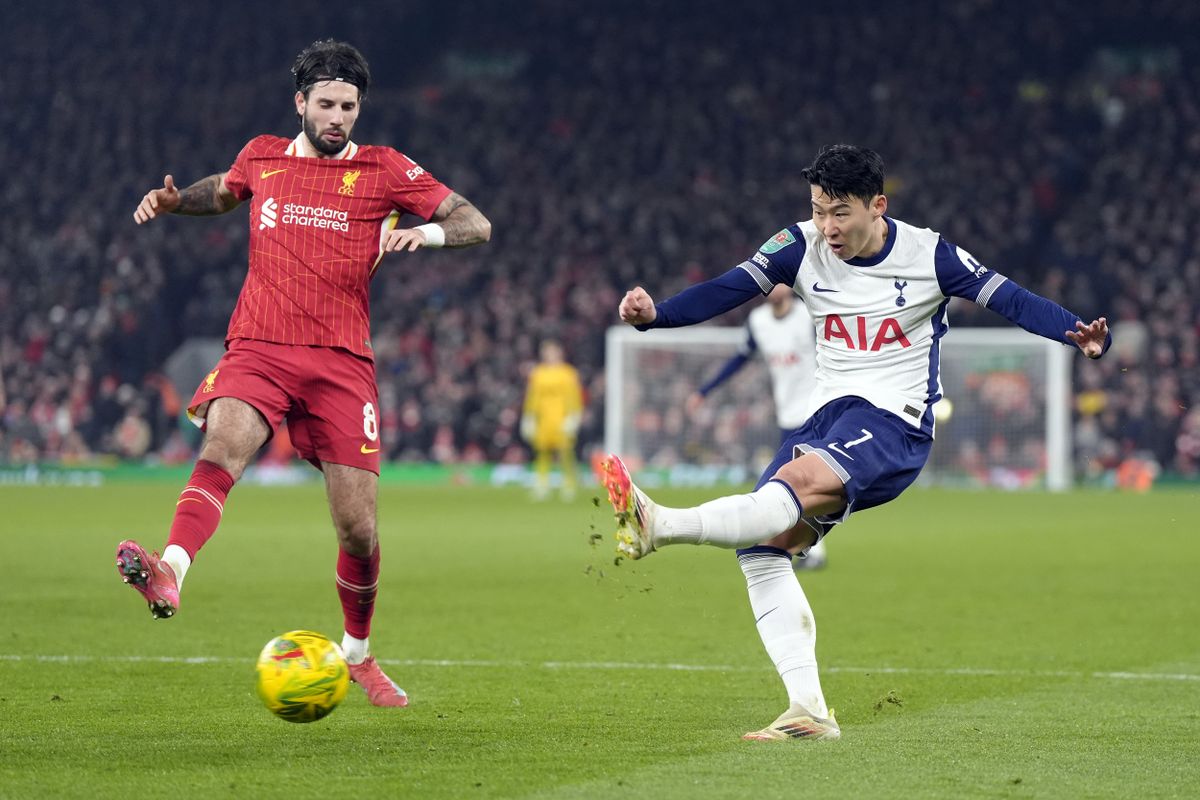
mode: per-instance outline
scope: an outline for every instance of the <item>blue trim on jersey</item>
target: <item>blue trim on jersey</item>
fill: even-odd
[[[940,236],[934,251],[934,261],[935,273],[941,292],[946,296],[955,296],[976,302],[982,290],[997,273],[992,273],[965,251],[961,251],[967,260],[963,260],[957,247]]]
[[[879,264],[890,255],[895,244],[897,236],[897,227],[894,221],[886,216],[883,216],[888,228],[888,235],[883,247],[880,252],[871,257],[863,258],[857,257],[846,260],[846,264],[857,267],[872,267]]]
[[[673,297],[656,304],[657,316],[651,324],[636,326],[639,330],[647,330],[651,328],[672,328],[700,323],[726,312],[764,293],[750,274],[739,266],[732,269],[718,277],[689,287]]]
[[[997,287],[988,302],[988,308],[1030,332],[1075,348],[1076,344],[1065,336],[1066,331],[1076,331],[1076,322],[1082,322],[1081,318],[1054,302],[1030,291],[1009,280]],[[1111,331],[1102,347],[1102,355],[1111,345]]]
[[[795,240],[770,253],[761,249],[744,262],[716,278],[692,286],[656,305],[657,315],[653,324],[634,326],[639,330],[680,327],[704,322],[741,305],[754,297],[767,295],[775,285],[782,283],[793,287],[806,251],[806,241],[798,226],[794,224],[787,227]],[[765,286],[761,280],[764,276],[767,280]]]
[[[783,284],[794,286],[802,263],[807,251],[807,241],[798,224],[792,224],[785,229],[795,240],[775,250],[770,240],[761,247],[747,262],[761,266],[763,274],[767,277],[772,285]],[[769,293],[770,288],[765,288],[764,295]],[[764,259],[767,263],[763,264]]]
[[[738,557],[746,555],[760,555],[779,556],[791,560],[791,555],[787,550],[766,545],[756,545],[748,548],[740,548],[735,551]]]
[[[1075,322],[1082,321],[1078,316],[1054,302],[1029,291],[1015,282],[987,269],[969,253],[940,237],[934,255],[935,273],[943,295],[960,297],[977,303],[1030,332],[1070,346],[1075,346],[1065,335],[1065,331],[1075,331]],[[1106,352],[1111,343],[1111,332],[1106,339],[1102,352]]]
[[[950,328],[945,320],[947,307],[951,299],[947,297],[938,307],[931,320],[933,324],[933,332],[932,341],[929,353],[929,375],[927,386],[926,408],[921,418],[921,429],[933,435],[935,423],[933,413],[933,405],[943,396],[938,391],[940,368],[940,342]]]

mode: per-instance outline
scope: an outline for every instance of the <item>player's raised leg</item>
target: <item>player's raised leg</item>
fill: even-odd
[[[838,476],[815,454],[807,454],[785,465],[776,476],[752,493],[722,497],[693,508],[678,509],[658,505],[633,484],[628,468],[618,456],[610,455],[596,462],[596,477],[606,489],[618,523],[618,553],[628,558],[638,559],[667,544],[706,544],[729,549],[736,549],[762,543],[793,528],[802,516],[813,516],[834,512],[846,506],[844,485]]]
[[[220,522],[227,496],[253,456],[269,436],[270,428],[259,412],[250,404],[232,397],[220,397],[200,410],[206,419],[206,437],[193,471],[177,502],[168,540],[161,557],[146,550],[134,540],[122,541],[117,549],[117,568],[124,581],[138,591],[147,601],[154,618],[171,618],[178,609],[183,580],[196,554],[214,533]]]
[[[403,708],[409,702],[406,693],[387,676],[370,652],[369,635],[378,585],[380,562],[376,517],[377,475],[367,470],[322,461],[330,508],[338,538],[339,552],[336,573],[337,590],[343,610],[345,626],[342,648],[348,663],[352,680],[362,686],[372,705]]]

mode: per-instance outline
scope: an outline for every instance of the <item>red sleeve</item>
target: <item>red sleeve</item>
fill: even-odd
[[[387,166],[389,176],[388,197],[397,208],[420,217],[425,220],[429,220],[443,200],[451,193],[451,189],[433,177],[414,161],[398,151],[389,149],[384,162]]]
[[[247,168],[251,150],[255,140],[251,140],[244,146],[227,173],[225,179],[225,187],[241,201],[247,200],[252,194],[249,184],[249,172]]]

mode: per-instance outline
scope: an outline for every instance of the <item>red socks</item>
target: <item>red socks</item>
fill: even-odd
[[[232,476],[220,466],[207,460],[198,460],[188,483],[180,495],[167,544],[181,546],[192,559],[212,535],[220,523],[224,503],[234,484]],[[378,583],[380,558],[378,545],[369,557],[358,557],[339,550],[336,573],[337,590],[343,609],[346,633],[358,639],[368,639]]]
[[[368,639],[378,583],[380,557],[378,544],[370,557],[358,557],[339,550],[336,573],[337,590],[343,609],[346,633],[357,639]]]
[[[193,560],[198,551],[214,533],[221,520],[223,505],[234,484],[232,476],[220,466],[207,460],[198,460],[188,483],[181,493],[178,501],[167,544],[181,546]]]

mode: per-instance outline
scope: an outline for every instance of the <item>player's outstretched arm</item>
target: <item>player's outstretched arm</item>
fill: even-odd
[[[491,233],[491,223],[478,209],[456,192],[451,192],[439,205],[431,217],[431,222],[414,228],[396,229],[389,232],[385,239],[383,247],[384,252],[414,251],[422,247],[469,247],[489,241]]]
[[[236,207],[241,201],[226,188],[224,183],[225,173],[220,173],[203,179],[182,190],[176,188],[172,175],[165,175],[162,189],[153,189],[144,196],[134,213],[135,223],[142,224],[162,214],[172,213],[185,215],[204,216],[224,213]]]
[[[1108,336],[1109,330],[1105,316],[1086,324],[1081,321],[1076,321],[1076,331],[1065,331],[1066,338],[1075,343],[1088,358],[1095,359],[1102,355],[1104,346]]]
[[[632,326],[647,325],[653,322],[657,316],[657,310],[652,298],[645,289],[639,286],[628,291],[619,304],[618,312],[622,321]]]

